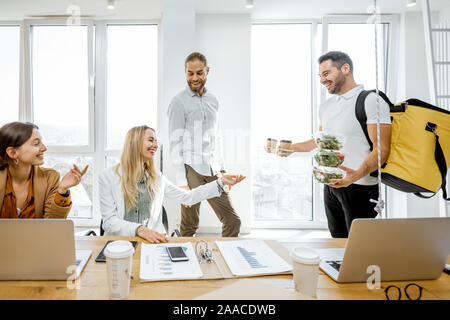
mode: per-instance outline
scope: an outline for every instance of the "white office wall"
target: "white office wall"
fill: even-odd
[[[220,15],[200,14],[196,18],[196,50],[204,53],[208,60],[210,71],[206,87],[219,99],[219,124],[223,133],[223,139],[225,167],[228,173],[238,173],[247,176],[245,180],[231,190],[231,195],[233,203],[242,220],[241,233],[249,232],[251,221],[251,188],[250,139],[249,135],[250,131],[250,38],[251,23],[249,14],[224,14]],[[201,207],[199,232],[213,233],[221,233],[221,224],[206,201]]]
[[[187,55],[195,49],[195,0],[164,0],[164,13],[161,22],[159,85],[158,123],[157,130],[158,138],[163,147],[163,171],[165,176],[171,181],[175,181],[175,170],[170,159],[169,153],[167,108],[172,98],[185,87],[184,65],[184,61]],[[179,225],[181,212],[180,208],[180,204],[170,200],[165,200],[164,205],[168,214],[169,228],[172,229]]]
[[[402,101],[408,98],[417,98],[425,101],[429,101],[428,73],[426,59],[424,31],[422,14],[419,12],[409,12],[402,14],[401,21],[400,40],[398,88],[398,93],[396,101]],[[391,189],[393,202],[390,217],[428,217],[439,216],[439,198],[440,194],[430,199],[422,199],[412,194],[407,194]]]
[[[449,6],[444,9],[439,11],[439,21],[450,21],[450,3]]]
[[[398,100],[403,100],[406,98],[417,98],[425,101],[429,101],[428,73],[426,61],[425,42],[422,15],[422,13],[410,12],[404,14],[402,20],[403,25],[402,42],[403,48],[400,61],[404,64],[403,69],[404,72],[400,75],[399,79],[403,84],[404,88],[403,92],[404,96],[398,96]]]
[[[218,97],[220,107],[219,122],[223,135],[223,141],[225,157],[225,167],[228,173],[238,173],[247,176],[246,180],[231,190],[231,196],[236,209],[242,220],[241,232],[249,232],[251,220],[251,195],[249,138],[250,126],[250,20],[249,14],[225,15],[199,15],[195,16],[193,0],[165,0],[161,28],[160,103],[158,113],[158,136],[164,147],[164,156],[163,167],[164,173],[170,180],[175,181],[175,172],[169,155],[167,111],[167,107],[172,97],[185,88],[184,60],[191,51],[200,51],[206,55],[210,68],[206,87]],[[221,233],[221,224],[206,201],[201,205],[199,233]],[[169,215],[170,228],[178,227],[181,219],[180,204],[170,200],[165,200],[164,205]]]

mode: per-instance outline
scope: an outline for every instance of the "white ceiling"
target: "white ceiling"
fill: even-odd
[[[68,15],[67,9],[72,5],[78,5],[82,15],[101,18],[122,19],[160,19],[163,9],[164,0],[116,0],[116,10],[108,10],[106,6],[107,0],[0,0],[0,20],[12,20],[21,19],[32,16]],[[372,0],[255,0],[255,7],[251,9],[245,9],[245,0],[194,0],[196,4],[196,12],[212,14],[241,13],[250,13],[253,19],[302,18],[318,18],[327,14],[363,14],[367,12],[367,8],[374,4]],[[407,11],[421,11],[421,0],[417,0],[418,5],[411,9],[406,7],[407,0],[377,0],[382,13],[399,13]],[[433,11],[437,11],[450,7],[450,0],[430,0]]]

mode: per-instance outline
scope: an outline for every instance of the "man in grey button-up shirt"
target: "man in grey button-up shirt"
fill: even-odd
[[[221,142],[218,135],[218,121],[217,116],[219,107],[217,98],[206,89],[205,85],[209,69],[206,58],[200,53],[194,52],[188,56],[185,62],[186,77],[188,86],[172,99],[167,112],[169,119],[169,134],[171,158],[176,168],[176,184],[187,190],[217,179],[222,172],[224,172]],[[209,203],[222,223],[222,236],[238,236],[241,222],[231,202],[229,195],[225,191],[221,197],[209,199]],[[181,210],[182,214],[180,229],[182,236],[193,236],[198,228],[200,203],[190,206],[182,205]]]

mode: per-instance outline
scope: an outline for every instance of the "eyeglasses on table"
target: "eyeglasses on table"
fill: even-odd
[[[413,283],[408,283],[403,289],[405,295],[408,299],[409,300],[420,300],[422,296],[423,287],[417,284]],[[386,287],[384,291],[385,291],[386,299],[389,300],[401,300],[402,294],[402,290],[400,287],[393,285],[389,285],[391,286]]]

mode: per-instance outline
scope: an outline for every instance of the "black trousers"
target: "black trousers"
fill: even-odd
[[[378,212],[374,211],[376,203],[370,202],[370,199],[378,200],[378,185],[368,186],[353,184],[344,188],[334,188],[327,185],[324,186],[324,201],[329,230],[333,238],[347,238],[349,233],[352,221],[356,218],[375,218]]]

